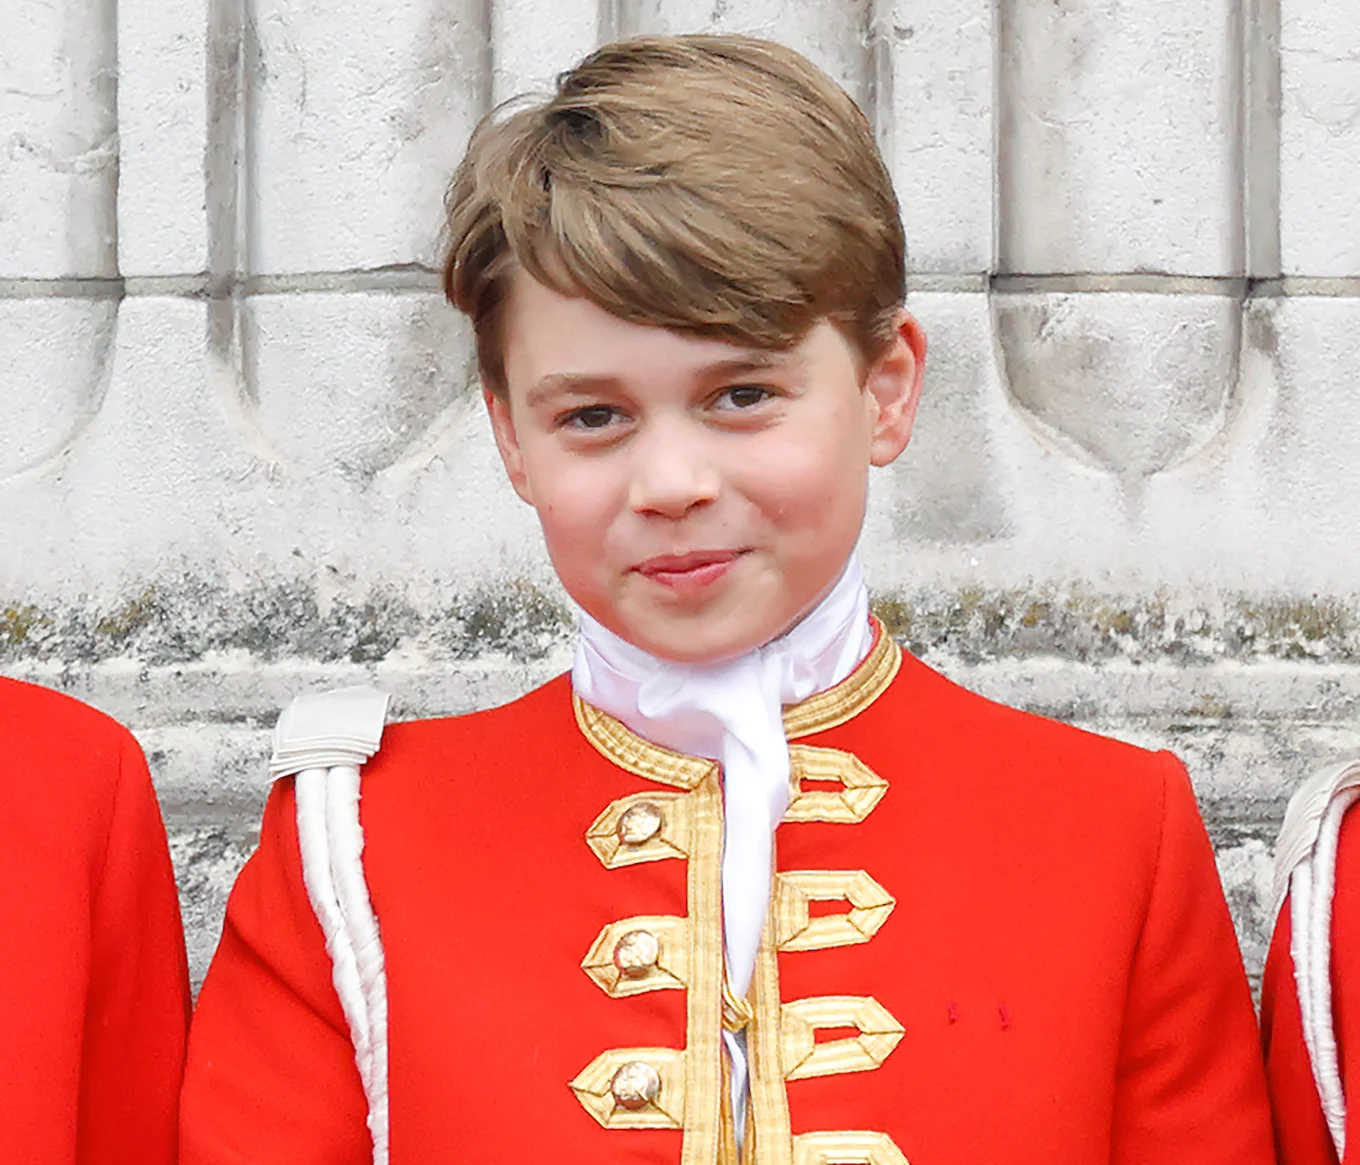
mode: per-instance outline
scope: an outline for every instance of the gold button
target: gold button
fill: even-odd
[[[618,1069],[611,1080],[610,1089],[616,1103],[628,1111],[638,1111],[654,1103],[659,1095],[661,1084],[659,1074],[652,1065],[641,1061],[633,1061],[625,1064]]]
[[[635,930],[624,934],[616,944],[613,955],[613,961],[620,975],[628,979],[640,979],[645,977],[656,967],[660,952],[660,945],[656,936],[645,930]]]
[[[632,847],[639,846],[653,839],[661,831],[662,817],[660,810],[655,804],[648,802],[638,802],[624,812],[619,819],[616,830],[618,838],[623,845]]]

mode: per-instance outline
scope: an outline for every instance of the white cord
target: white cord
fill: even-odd
[[[1335,1030],[1331,983],[1331,929],[1339,835],[1345,813],[1360,796],[1360,788],[1347,787],[1330,799],[1318,824],[1317,834],[1311,853],[1297,863],[1290,877],[1291,952],[1300,1007],[1303,1034],[1324,1116],[1339,1159],[1344,1159],[1346,1108]]]
[[[373,1165],[389,1165],[387,1000],[384,952],[362,865],[363,835],[359,816],[360,768],[378,748],[386,713],[387,695],[368,688],[353,688],[295,700],[279,719],[270,773],[277,777],[296,773],[297,827],[305,887],[321,928],[332,963],[333,983],[350,1029],[355,1058],[368,1106],[368,1125],[374,1146]]]

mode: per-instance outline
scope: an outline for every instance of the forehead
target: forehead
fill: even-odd
[[[687,379],[715,371],[734,371],[744,368],[790,367],[806,363],[810,336],[791,350],[772,352],[718,339],[700,337],[620,319],[584,297],[566,297],[519,271],[513,278],[502,324],[505,375],[508,385],[526,390],[548,378],[609,379],[625,382],[643,375],[652,383],[659,378]]]

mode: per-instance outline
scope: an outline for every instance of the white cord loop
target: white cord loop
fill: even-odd
[[[297,698],[284,712],[276,725],[270,768],[272,778],[296,775],[297,828],[305,885],[332,960],[333,982],[346,1017],[369,1110],[368,1123],[374,1147],[374,1165],[389,1165],[387,1000],[384,952],[362,867],[364,841],[359,816],[360,768],[379,748],[389,697],[373,688],[357,687]]]
[[[1325,1120],[1339,1159],[1344,1159],[1346,1108],[1333,1015],[1331,980],[1331,929],[1339,836],[1345,812],[1360,798],[1360,762],[1352,762],[1320,772],[1301,787],[1290,800],[1276,848],[1274,879],[1274,911],[1277,915],[1287,894],[1290,904],[1291,954],[1304,1038]]]

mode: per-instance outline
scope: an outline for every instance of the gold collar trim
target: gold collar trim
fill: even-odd
[[[828,730],[848,721],[868,707],[888,688],[900,669],[903,651],[874,617],[875,643],[869,654],[846,680],[802,702],[784,708],[785,735],[790,739]],[[588,741],[608,760],[631,773],[681,790],[692,791],[716,767],[713,761],[672,751],[645,739],[630,730],[623,723],[573,694],[573,705],[577,724]]]
[[[871,616],[876,638],[870,652],[857,668],[842,682],[798,704],[785,707],[783,716],[786,736],[791,739],[828,730],[848,721],[867,708],[887,690],[901,667],[903,651],[876,617]]]
[[[623,723],[573,694],[573,705],[577,723],[585,737],[604,757],[625,770],[639,776],[687,791],[693,791],[716,766],[716,762],[675,752],[646,740],[631,731]]]

